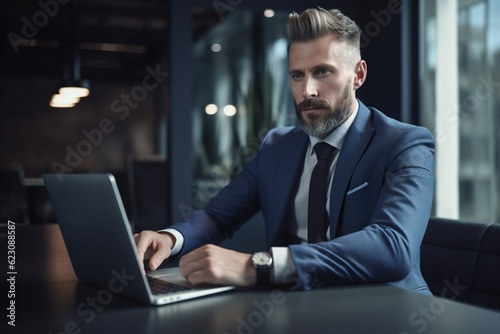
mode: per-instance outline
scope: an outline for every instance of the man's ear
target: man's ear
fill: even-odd
[[[364,60],[360,60],[355,66],[353,89],[356,90],[361,87],[365,80],[366,80],[367,72],[367,65],[365,61]]]

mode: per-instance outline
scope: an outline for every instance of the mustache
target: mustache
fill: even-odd
[[[310,99],[306,99],[298,104],[297,107],[299,111],[301,111],[305,109],[318,108],[323,108],[330,109],[330,105],[327,101],[320,99],[308,98]]]

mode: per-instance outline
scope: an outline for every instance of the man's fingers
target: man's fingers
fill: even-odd
[[[189,274],[186,278],[186,279],[189,283],[193,285],[204,284],[221,285],[225,283],[225,282],[220,279],[221,278],[217,276],[207,270],[198,270],[200,271],[195,271]]]
[[[250,262],[251,255],[237,252],[212,245],[205,245],[183,256],[179,263],[181,274],[193,285],[204,283],[220,285],[228,284],[242,286],[254,284],[255,278],[255,270]]]
[[[218,268],[214,264],[211,259],[207,258],[201,259],[191,262],[184,261],[180,266],[181,273],[190,283],[194,285],[206,283],[207,284],[222,284],[221,280],[222,276],[218,271]]]
[[[134,239],[138,253],[141,264],[144,260],[145,254],[147,250],[148,250],[151,243],[151,239],[146,236],[145,233],[141,233],[137,234],[134,234]]]
[[[149,268],[152,270],[156,270],[161,264],[165,259],[169,257],[171,253],[171,249],[165,243],[161,242],[159,242],[157,246],[154,250],[154,252],[149,261]]]
[[[210,265],[210,247],[211,246],[207,245],[194,250],[187,254],[182,257],[179,262],[181,273],[186,279],[191,273],[202,270],[206,268]]]
[[[138,253],[141,265],[145,258],[151,257],[149,263],[150,270],[154,270],[162,263],[164,259],[170,256],[171,249],[167,242],[167,238],[163,235],[156,232],[148,231],[144,231],[134,235],[134,239]]]

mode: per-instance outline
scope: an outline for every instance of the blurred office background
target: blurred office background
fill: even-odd
[[[362,55],[368,64],[368,79],[357,95],[362,101],[399,120],[428,127],[436,137],[436,191],[433,216],[485,222],[500,222],[500,135],[496,130],[500,123],[500,43],[496,37],[500,32],[500,2],[492,0],[364,0],[348,1],[152,0],[95,0],[63,1],[7,0],[0,3],[2,38],[0,46],[0,163],[2,167],[2,218],[37,223],[53,221],[40,178],[45,172],[70,173],[112,172],[116,177],[128,212],[137,229],[162,227],[172,221],[179,221],[192,211],[201,207],[223,187],[255,152],[269,128],[296,124],[287,70],[287,18],[291,11],[299,12],[311,6],[340,9],[357,22],[362,30]],[[90,93],[72,107],[56,108],[49,105],[52,96],[69,81],[88,86]],[[257,216],[252,224],[261,226]]]

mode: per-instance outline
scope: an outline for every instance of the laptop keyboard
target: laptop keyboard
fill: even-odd
[[[154,295],[171,293],[176,292],[190,290],[189,288],[162,280],[149,276],[146,276],[147,280],[152,292]]]

